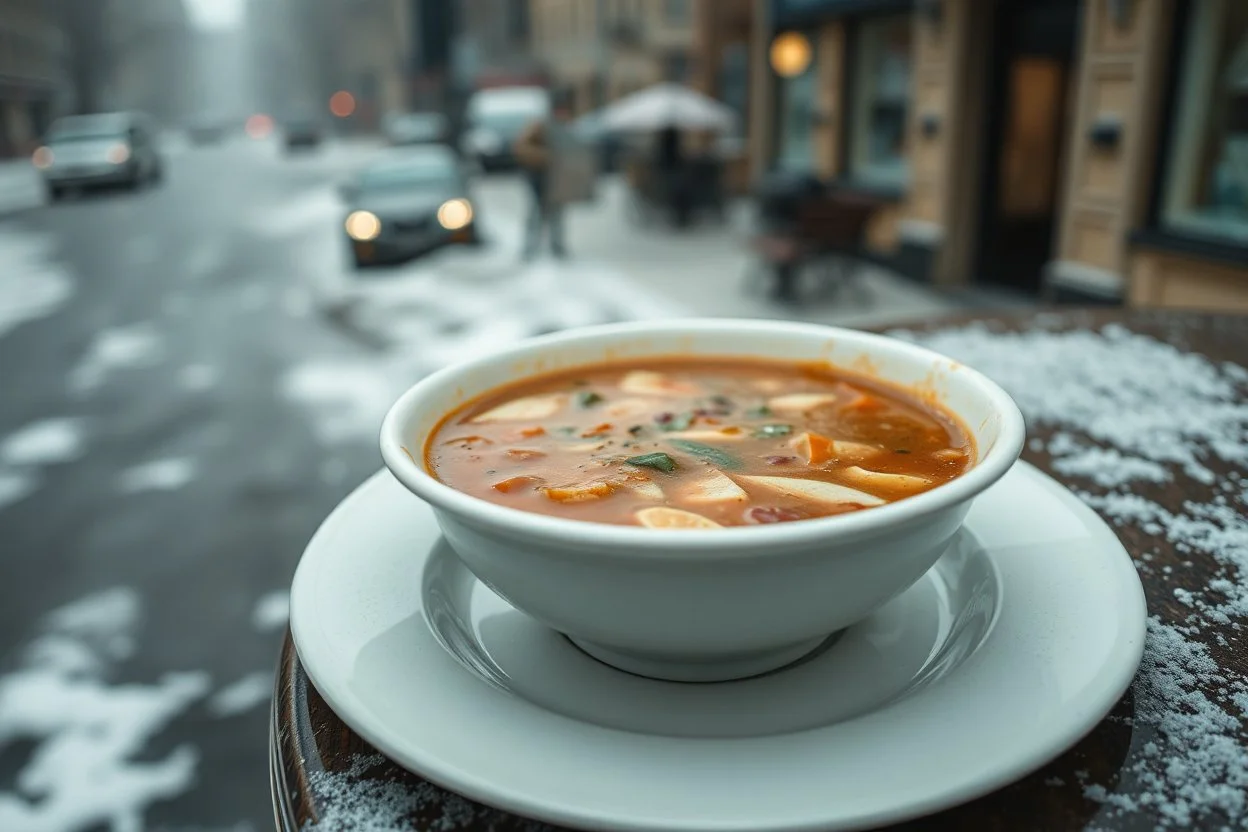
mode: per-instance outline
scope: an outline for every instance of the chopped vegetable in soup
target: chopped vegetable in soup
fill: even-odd
[[[449,486],[500,505],[572,519],[657,528],[690,529],[778,523],[840,514],[893,502],[937,486],[961,474],[975,457],[971,436],[949,414],[900,389],[828,367],[753,360],[671,358],[628,364],[601,364],[529,379],[494,390],[449,414],[431,435],[424,452],[429,471]]]

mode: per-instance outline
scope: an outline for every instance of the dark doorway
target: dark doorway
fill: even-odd
[[[986,137],[977,270],[980,280],[1036,293],[1040,290],[1043,268],[1053,257],[1063,152],[1068,128],[1068,105],[1077,40],[1080,0],[1016,0],[995,5]]]

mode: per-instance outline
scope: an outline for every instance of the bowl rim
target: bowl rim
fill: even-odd
[[[605,551],[626,551],[633,556],[672,559],[674,552],[692,555],[713,552],[719,556],[832,544],[880,533],[968,502],[1003,476],[1020,457],[1025,439],[1025,421],[1016,403],[1000,386],[976,370],[942,354],[898,338],[846,328],[785,321],[721,318],[677,318],[580,327],[526,339],[436,371],[416,382],[396,400],[383,419],[379,445],[385,465],[403,485],[434,508],[466,518],[471,525],[488,527],[515,536],[555,543],[560,552],[576,551],[588,557],[601,557]],[[796,522],[699,530],[659,530],[550,516],[494,503],[458,490],[438,480],[406,449],[405,426],[423,398],[430,392],[467,373],[521,357],[522,353],[599,338],[710,333],[726,331],[747,332],[856,342],[868,353],[873,346],[907,354],[916,361],[935,365],[941,362],[955,366],[1001,417],[1000,435],[975,465],[961,475],[926,492],[865,510]],[[423,461],[425,437],[421,437],[420,456]]]

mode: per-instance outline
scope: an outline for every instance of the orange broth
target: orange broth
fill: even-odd
[[[450,412],[429,436],[423,452],[428,471],[450,487],[500,505],[569,519],[657,528],[708,528],[792,521],[839,514],[896,501],[947,482],[965,471],[975,456],[972,436],[951,414],[896,386],[827,366],[757,360],[670,357],[623,363],[604,363],[533,377],[494,389]]]

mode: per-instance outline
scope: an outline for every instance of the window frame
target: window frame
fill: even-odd
[[[664,26],[681,29],[690,27],[693,22],[693,0],[663,0],[662,11],[662,17]],[[674,3],[679,4],[680,13],[673,15]]]
[[[1182,108],[1181,93],[1188,56],[1188,49],[1196,19],[1195,2],[1176,4],[1166,56],[1168,62],[1162,84],[1160,106],[1156,108],[1154,125],[1155,139],[1151,177],[1142,225],[1129,235],[1131,242],[1243,265],[1248,262],[1248,239],[1240,240],[1168,222],[1165,216],[1167,199],[1177,146],[1178,121]]]
[[[795,79],[781,76],[770,67],[769,59],[764,57],[772,85],[771,96],[773,104],[771,108],[771,119],[772,139],[769,156],[768,169],[772,171],[781,171],[794,172],[792,168],[783,167],[781,163],[783,146],[785,111],[785,85]],[[811,60],[807,71],[811,73],[817,84],[820,52],[819,23],[813,22],[803,26],[784,30],[798,33],[806,37],[811,46]],[[815,176],[815,160],[812,152],[807,172]],[[817,97],[818,90],[816,85],[815,93]],[[811,130],[816,126],[812,123]]]
[[[907,138],[914,111],[914,67],[913,12],[894,9],[881,14],[857,15],[845,20],[845,42],[841,80],[838,135],[837,181],[861,190],[899,198],[909,191],[911,179],[909,146],[901,155],[906,164],[905,178],[898,182],[863,176],[854,170],[854,133],[860,93],[857,82],[861,68],[859,64],[863,43],[863,25],[891,18],[907,20],[911,27],[910,59],[908,83],[909,87],[903,123],[903,136]]]

